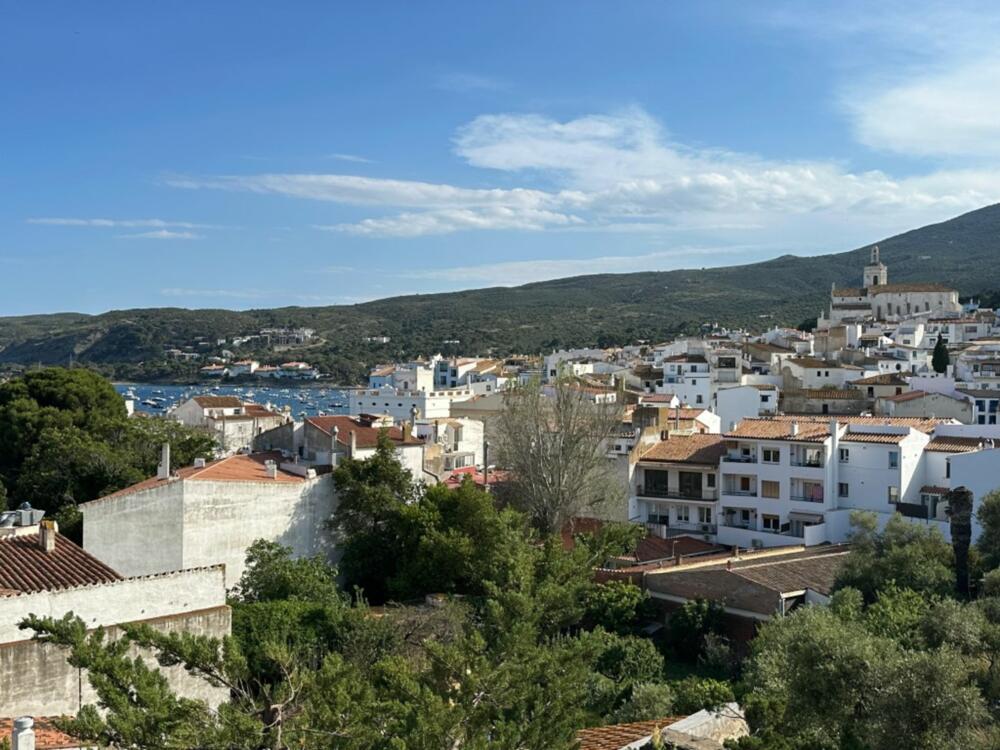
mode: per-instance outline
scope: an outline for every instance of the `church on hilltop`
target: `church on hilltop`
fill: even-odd
[[[944,285],[929,283],[888,284],[888,267],[880,259],[878,245],[872,247],[870,261],[864,268],[861,288],[832,288],[829,316],[821,314],[818,322],[820,329],[846,322],[856,322],[866,319],[893,322],[918,314],[950,316],[961,312],[962,308],[958,300],[958,292]]]

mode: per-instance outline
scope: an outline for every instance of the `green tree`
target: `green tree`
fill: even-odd
[[[946,372],[950,362],[950,356],[946,345],[942,337],[938,337],[933,350],[932,357],[932,367],[936,373],[942,374]]]
[[[976,546],[983,558],[983,562],[987,569],[991,570],[1000,567],[1000,488],[987,493],[981,500],[979,507],[976,511],[976,517],[981,526],[981,532],[976,542]]]
[[[958,594],[963,597],[969,597],[969,553],[972,537],[973,493],[964,487],[959,487],[948,492],[947,496],[950,527],[955,564],[956,588]]]
[[[671,613],[667,625],[669,643],[673,651],[680,658],[694,660],[702,654],[706,636],[710,634],[722,635],[724,627],[724,608],[720,602],[700,599],[689,601]]]
[[[296,599],[320,603],[337,602],[340,598],[340,592],[337,586],[337,570],[321,557],[293,558],[291,548],[263,539],[254,542],[247,550],[246,567],[231,595],[238,601],[244,603]]]
[[[649,598],[646,592],[631,582],[613,580],[604,584],[591,587],[586,594],[584,602],[584,622],[587,627],[601,627],[612,632],[623,633],[633,628],[644,610]]]
[[[910,523],[897,514],[890,519],[882,532],[877,531],[875,514],[855,511],[851,516],[852,531],[850,538],[852,545],[851,552],[837,576],[836,588],[851,587],[861,592],[866,602],[874,602],[879,592],[895,584],[926,594],[946,596],[954,592],[953,550],[936,528]]]

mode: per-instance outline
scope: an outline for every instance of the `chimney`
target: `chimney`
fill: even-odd
[[[33,727],[34,722],[32,717],[27,716],[23,716],[14,720],[13,724],[12,741],[12,750],[35,750],[36,746],[35,739],[35,733]]]
[[[266,460],[265,463],[266,476],[270,479],[277,479],[277,463],[272,460]]]
[[[50,553],[54,551],[56,546],[56,536],[58,532],[58,525],[56,521],[51,519],[41,520],[39,531],[39,545],[46,553]]]
[[[161,459],[157,471],[157,479],[162,480],[170,479],[170,444],[166,442],[162,444],[161,453]]]
[[[411,433],[411,423],[404,423],[402,427],[402,439],[404,443],[408,441]]]
[[[792,421],[790,424],[790,436],[797,436],[799,433],[799,423],[796,421]]]
[[[330,459],[331,466],[337,466],[336,457],[338,451],[339,435],[339,426],[334,425],[331,430],[331,442],[330,451],[331,461]]]
[[[356,432],[352,429],[349,434],[349,455],[352,459],[355,455],[357,450],[357,441]]]
[[[417,417],[419,410],[416,404],[412,404],[410,411],[410,418],[409,425],[411,433],[415,432],[416,428],[416,423]]]
[[[196,468],[204,468],[206,465],[206,459],[202,457],[195,457],[193,465]]]

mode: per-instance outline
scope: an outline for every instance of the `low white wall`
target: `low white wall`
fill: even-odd
[[[151,576],[53,591],[47,591],[0,598],[0,644],[31,638],[31,632],[19,630],[17,624],[29,614],[59,618],[69,612],[76,614],[91,628],[172,615],[224,605],[226,601],[224,570],[220,567],[193,569]]]

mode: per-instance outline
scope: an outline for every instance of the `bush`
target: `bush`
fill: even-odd
[[[669,641],[676,655],[681,658],[693,660],[702,654],[706,636],[711,633],[722,634],[724,610],[720,603],[703,600],[693,600],[687,602],[680,608],[671,614],[667,626]]]
[[[627,632],[644,611],[644,606],[648,600],[648,594],[633,583],[624,581],[610,581],[604,584],[592,586],[585,596],[585,608],[584,623],[589,627],[602,627],[612,632],[621,633]]]
[[[699,658],[699,662],[709,669],[716,673],[728,677],[736,671],[737,659],[730,641],[726,637],[713,633],[708,633],[703,640],[702,654]]]
[[[989,572],[984,576],[980,595],[987,598],[1000,596],[1000,567]]]
[[[674,710],[683,714],[690,714],[705,709],[716,709],[736,699],[731,685],[725,681],[707,678],[688,677],[676,684],[675,691]]]
[[[654,720],[670,716],[673,710],[675,697],[673,691],[667,683],[638,683],[633,687],[631,697],[615,711],[611,717],[612,722],[623,723]]]

